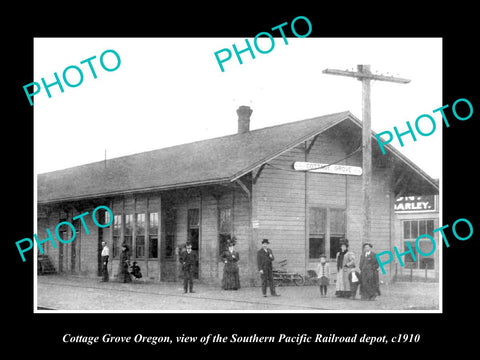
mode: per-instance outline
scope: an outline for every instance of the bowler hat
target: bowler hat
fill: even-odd
[[[267,243],[265,244],[269,244],[269,240],[267,239],[263,239],[262,242],[262,244]]]
[[[372,248],[373,248],[372,244],[368,242],[365,242],[364,244],[363,242],[362,249],[367,245],[368,245]]]

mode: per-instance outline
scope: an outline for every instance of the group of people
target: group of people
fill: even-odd
[[[372,245],[369,243],[364,243],[362,253],[360,257],[359,266],[357,267],[355,261],[356,261],[355,254],[349,250],[348,240],[346,239],[340,242],[341,249],[336,256],[336,265],[337,269],[336,282],[336,290],[335,295],[338,297],[355,299],[359,286],[360,288],[360,295],[362,300],[373,300],[380,295],[379,280],[378,270],[379,266],[376,255],[372,250]],[[321,296],[326,296],[327,292],[327,287],[330,281],[330,270],[326,261],[326,257],[322,254],[317,271],[319,282]]]
[[[224,264],[224,270],[222,282],[222,290],[236,290],[240,289],[240,280],[238,262],[240,259],[239,253],[234,248],[236,241],[235,237],[227,241],[227,249],[219,256]],[[184,282],[184,293],[193,292],[193,275],[198,259],[196,253],[192,251],[192,247],[191,243],[187,242],[185,251],[178,257],[182,267]]]
[[[359,266],[356,266],[356,258],[354,253],[349,250],[348,239],[340,241],[340,250],[336,256],[336,265],[337,269],[336,280],[336,290],[335,295],[338,297],[355,299],[359,287],[362,300],[375,300],[376,296],[380,295],[378,269],[379,265],[370,243],[363,244],[363,251],[360,257]],[[238,262],[240,258],[239,254],[235,249],[236,240],[234,236],[227,244],[227,249],[219,256],[224,264],[222,284],[222,290],[240,290],[240,280]],[[257,266],[261,279],[262,296],[267,297],[267,286],[270,290],[271,296],[280,296],[276,293],[273,275],[273,266],[274,256],[272,250],[268,247],[269,239],[262,239],[262,247],[257,253]],[[185,293],[193,293],[193,279],[198,260],[196,252],[192,250],[192,243],[187,243],[184,250],[179,257],[183,273]],[[127,245],[123,244],[120,256],[119,275],[119,280],[123,282],[131,282],[133,278],[142,278],[140,267],[134,262],[130,265]],[[321,255],[317,271],[318,282],[321,296],[326,298],[331,276],[330,268],[325,255]],[[103,241],[102,258],[102,270],[103,276],[102,281],[108,281],[108,267],[109,251],[107,245]]]
[[[137,279],[143,278],[142,277],[141,269],[136,262],[130,263],[129,254],[129,248],[127,244],[122,244],[122,250],[120,255],[119,268],[118,275],[121,282],[127,283],[132,281],[132,278]],[[106,242],[102,242],[102,250],[101,254],[102,268],[102,282],[108,282],[109,278],[108,268],[109,254],[109,249]]]

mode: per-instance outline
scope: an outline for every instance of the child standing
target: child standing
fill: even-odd
[[[326,256],[321,254],[320,259],[320,264],[318,265],[317,272],[318,277],[319,281],[320,292],[322,297],[326,297],[327,293],[327,287],[329,284],[330,275],[330,271],[328,263],[326,261]]]
[[[358,269],[359,268],[353,268],[349,274],[348,277],[349,282],[351,291],[350,294],[351,299],[355,299],[356,297],[357,290],[360,284],[361,275]]]

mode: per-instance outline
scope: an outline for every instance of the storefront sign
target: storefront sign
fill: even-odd
[[[362,169],[361,167],[342,165],[337,164],[331,165],[318,163],[304,162],[294,162],[293,166],[295,170],[302,171],[316,172],[323,173],[339,174],[346,175],[354,175],[358,176],[362,175]]]
[[[435,200],[435,195],[427,195],[425,196],[414,196],[400,197],[396,199],[394,206],[394,210],[397,212],[409,212],[432,211],[436,211]]]

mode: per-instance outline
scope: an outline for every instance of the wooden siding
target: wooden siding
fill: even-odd
[[[175,190],[159,193],[140,194],[110,199],[107,205],[112,207],[114,215],[156,212],[160,212],[159,259],[131,259],[138,261],[146,278],[155,280],[172,281],[179,280],[181,273],[177,255],[188,239],[188,209],[199,209],[199,280],[220,285],[223,274],[223,265],[219,256],[218,220],[219,208],[231,207],[233,224],[232,233],[237,239],[236,249],[240,254],[240,274],[242,285],[246,286],[259,283],[259,276],[256,270],[256,253],[263,238],[268,238],[277,261],[287,258],[288,270],[305,274],[307,270],[316,268],[317,261],[309,259],[309,226],[308,221],[309,207],[345,210],[345,234],[350,242],[350,248],[358,257],[361,251],[361,245],[363,195],[361,191],[362,176],[353,176],[298,172],[293,170],[292,164],[296,161],[331,163],[346,157],[351,150],[351,146],[339,140],[337,133],[327,131],[317,137],[308,154],[304,150],[311,145],[311,140],[292,149],[272,160],[262,169],[255,183],[248,177],[241,179],[251,192],[251,199],[236,182],[225,186],[206,186],[193,189]],[[392,249],[393,245],[391,239],[395,232],[393,208],[392,171],[388,164],[380,168],[374,164],[372,183],[373,192],[372,211],[372,243],[376,252]],[[71,244],[63,246],[63,271],[74,271],[91,276],[97,276],[98,260],[98,229],[89,214],[85,219],[90,232],[89,236],[83,230],[75,242],[78,258],[74,269],[70,269]],[[75,209],[75,203],[67,203],[66,210],[52,205],[38,221],[39,240],[46,238],[45,227],[53,232],[60,219],[71,221],[72,217],[86,211],[92,212],[95,207],[91,203],[87,209]],[[176,208],[176,229],[175,240],[176,256],[165,260],[165,212],[167,208]],[[110,247],[111,257],[109,268],[111,278],[115,278],[118,272],[118,259],[112,259],[112,226],[103,230],[103,237]],[[43,244],[58,271],[59,265],[58,249],[53,249],[50,243]],[[347,165],[361,166],[361,152],[338,163]],[[148,254],[148,244],[146,240],[144,253]]]
[[[289,270],[304,273],[306,248],[305,243],[305,174],[293,171],[292,165],[293,161],[304,161],[305,156],[303,146],[300,146],[289,151],[269,162],[272,166],[265,166],[257,180],[253,190],[255,212],[255,216],[252,220],[258,224],[256,231],[255,242],[257,250],[261,248],[261,241],[264,237],[269,239],[271,248],[277,261],[287,258]]]
[[[312,143],[303,144],[279,156],[264,167],[253,189],[254,219],[258,221],[258,229],[254,229],[254,241],[258,249],[262,238],[269,238],[277,260],[288,259],[288,270],[305,274],[307,270],[316,268],[318,260],[309,260],[308,237],[308,207],[316,207],[345,210],[345,234],[350,243],[350,250],[354,252],[358,260],[361,253],[362,218],[363,196],[361,189],[362,177],[331,174],[294,172],[292,165],[294,161],[303,161],[323,163],[334,163],[348,155],[346,147],[332,132],[327,131],[318,136],[307,155],[305,150]],[[387,166],[379,168],[374,165],[372,179],[372,225],[370,242],[374,245],[374,251],[378,252],[391,249],[391,235],[395,228],[392,223],[391,180],[392,169]],[[361,151],[339,162],[344,165],[361,166]]]

